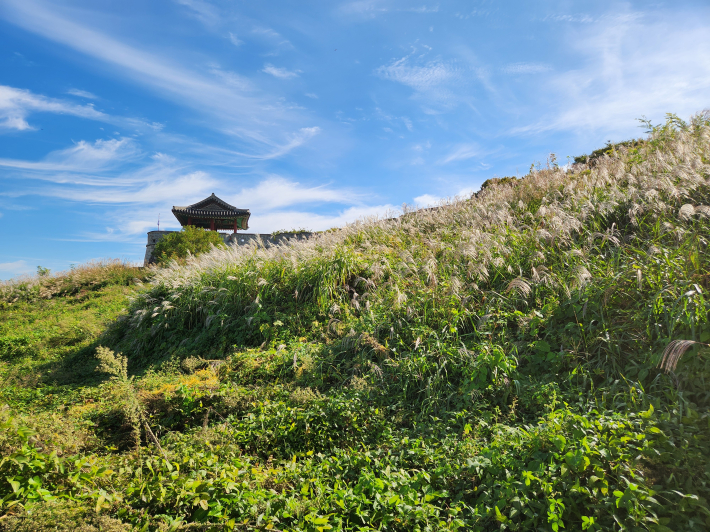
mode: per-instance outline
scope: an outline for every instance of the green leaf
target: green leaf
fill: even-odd
[[[10,484],[14,493],[16,493],[20,490],[20,486],[21,486],[20,482],[16,481],[12,478],[7,478],[7,480]]]

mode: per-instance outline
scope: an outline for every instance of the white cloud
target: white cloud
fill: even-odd
[[[440,60],[431,61],[423,65],[414,65],[410,64],[410,55],[394,61],[388,65],[379,67],[376,71],[378,75],[385,79],[399,82],[409,86],[418,91],[427,91],[451,80],[455,74],[455,70],[449,65]]]
[[[314,99],[319,99],[319,96],[317,94],[313,93],[306,93],[305,96]]]
[[[438,4],[430,8],[429,6],[423,5],[419,7],[409,8],[404,9],[404,11],[408,11],[410,12],[423,14],[430,13],[435,13],[439,11],[439,7]]]
[[[547,21],[564,22],[581,23],[590,23],[596,21],[591,15],[585,14],[553,14],[547,16],[542,20]]]
[[[389,10],[382,0],[356,0],[356,1],[345,3],[338,8],[340,12],[347,15],[356,15],[360,16],[373,17],[380,13],[388,12]]]
[[[34,194],[55,197],[72,201],[96,204],[129,204],[136,205],[154,204],[162,202],[184,203],[184,198],[207,196],[213,190],[222,184],[205,172],[199,171],[181,174],[178,169],[172,168],[163,179],[155,180],[151,182],[140,182],[133,176],[122,176],[116,180],[104,179],[101,183],[95,182],[90,183],[78,182],[84,186],[46,187],[28,191]],[[77,182],[66,182],[73,185]]]
[[[401,213],[398,208],[388,204],[369,206],[354,206],[334,214],[318,214],[306,211],[292,211],[257,213],[251,215],[249,232],[256,232],[264,234],[279,230],[298,229],[303,228],[315,231],[328,229],[345,225],[367,217],[392,217]]]
[[[509,64],[502,68],[503,73],[516,74],[535,74],[549,72],[553,68],[547,64],[537,63],[531,63],[521,62],[519,63],[515,63]]]
[[[94,120],[109,121],[109,116],[96,110],[90,105],[79,105],[66,101],[33,94],[31,91],[0,85],[0,129],[4,128],[20,130],[29,130],[36,129],[27,122],[27,118],[31,113],[43,112],[72,115]]]
[[[476,190],[470,187],[461,188],[455,195],[446,197],[429,194],[424,194],[413,198],[414,204],[421,207],[429,207],[436,206],[453,198],[469,198]]]
[[[421,14],[435,13],[439,11],[439,4],[431,6],[424,5],[413,7],[399,7],[393,2],[385,0],[355,0],[357,1],[348,2],[342,5],[338,9],[339,12],[346,15],[353,15],[370,18],[373,18],[380,14],[392,12],[407,12]]]
[[[288,79],[292,78],[297,77],[301,71],[299,70],[294,71],[290,71],[284,68],[280,67],[276,67],[271,64],[266,64],[262,70],[262,72],[267,73],[275,77],[283,79]]]
[[[91,92],[79,89],[76,89],[72,88],[74,89],[70,89],[65,93],[72,95],[82,98],[89,99],[98,99],[98,97],[92,93]]]
[[[12,22],[28,30],[65,45],[113,66],[139,83],[151,88],[162,97],[170,98],[208,115],[216,128],[237,136],[249,145],[257,153],[266,149],[271,151],[283,143],[283,137],[294,129],[293,123],[301,119],[300,115],[278,99],[233,87],[195,70],[182,67],[170,58],[157,56],[143,50],[125,44],[96,30],[57,13],[63,6],[49,6],[40,0],[4,0],[2,14]],[[23,126],[13,114],[4,120],[9,124]],[[279,36],[275,31],[261,29],[262,35]],[[186,2],[193,8],[198,2]]]
[[[27,274],[32,272],[33,268],[30,267],[25,260],[17,260],[19,261],[0,263],[0,275],[6,278],[19,275]]]
[[[706,8],[703,15],[691,20],[666,12],[654,16],[631,13],[614,17],[604,17],[581,32],[578,27],[570,30],[567,38],[571,49],[579,54],[579,68],[555,75],[546,76],[539,86],[538,107],[548,107],[555,110],[536,122],[513,130],[518,133],[532,133],[550,130],[579,130],[594,132],[603,129],[606,136],[640,134],[635,119],[645,115],[659,120],[668,111],[685,117],[710,106],[710,19]]]
[[[424,194],[417,197],[413,198],[415,205],[419,205],[427,207],[429,206],[433,206],[437,204],[442,201],[443,198],[429,194]]]
[[[442,164],[446,164],[451,162],[469,159],[481,155],[481,149],[479,145],[475,143],[464,143],[457,145],[453,151],[441,161]]]
[[[235,46],[240,46],[242,43],[243,45],[243,41],[238,38],[234,33],[230,32],[229,34],[230,40]]]
[[[175,0],[175,2],[188,8],[190,14],[196,18],[206,26],[209,27],[215,27],[220,21],[220,15],[217,9],[211,4],[202,0]]]
[[[129,138],[120,138],[122,139],[97,140],[93,144],[85,141],[79,141],[69,148],[52,152],[39,162],[11,159],[0,159],[0,167],[28,170],[58,172],[66,171],[77,172],[93,172],[120,162],[124,162],[133,158],[140,154],[140,150],[134,140]]]
[[[273,151],[267,154],[256,157],[260,159],[272,159],[277,158],[304,144],[320,132],[320,127],[315,127],[301,128],[298,133],[292,135],[290,140],[283,145],[278,147]]]
[[[258,26],[252,29],[252,34],[257,37],[260,37],[279,47],[293,48],[292,44],[280,34],[276,31],[271,28]]]
[[[253,188],[245,188],[239,193],[224,199],[234,205],[252,209],[255,212],[267,212],[299,204],[333,203],[340,204],[360,204],[363,198],[354,192],[346,189],[335,189],[324,186],[307,187],[277,175],[270,175]]]

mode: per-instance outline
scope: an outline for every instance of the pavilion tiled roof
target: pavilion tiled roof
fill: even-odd
[[[250,214],[249,209],[240,209],[233,206],[224,201],[212,193],[210,196],[198,202],[188,206],[174,206],[171,211],[176,215],[180,214],[198,217],[222,217],[245,216]],[[221,207],[220,209],[214,208],[204,208],[212,204]]]

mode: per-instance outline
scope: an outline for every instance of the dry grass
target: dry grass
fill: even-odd
[[[109,285],[120,284],[126,285],[145,281],[153,270],[138,267],[119,259],[106,259],[98,261],[93,261],[66,271],[44,276],[26,276],[0,282],[0,301],[11,303],[23,300],[45,299],[95,290]]]
[[[680,239],[695,217],[705,216],[710,207],[691,204],[695,189],[706,184],[710,171],[710,111],[695,116],[687,126],[675,129],[659,128],[645,142],[631,151],[621,147],[614,157],[601,156],[592,168],[576,164],[574,171],[552,166],[532,173],[512,184],[491,185],[472,197],[445,201],[437,208],[409,212],[398,218],[366,218],[338,230],[319,234],[305,241],[293,241],[266,249],[255,242],[245,246],[220,248],[157,271],[152,281],[157,290],[145,295],[145,303],[135,307],[130,327],[140,329],[188,303],[197,309],[188,312],[210,321],[225,302],[244,301],[257,307],[269,295],[302,302],[307,292],[325,309],[345,304],[361,312],[380,302],[395,308],[405,305],[415,285],[426,291],[445,286],[448,293],[460,298],[486,284],[494,273],[507,279],[507,290],[528,297],[534,285],[556,286],[564,297],[593,281],[594,270],[587,256],[605,246],[621,246],[619,228],[598,226],[606,217],[623,210],[633,226],[660,216],[670,216],[679,222],[662,230]]]

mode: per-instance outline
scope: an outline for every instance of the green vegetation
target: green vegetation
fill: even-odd
[[[8,530],[307,530],[552,530],[702,531],[710,528],[710,380],[708,307],[710,215],[710,116],[701,114],[687,124],[674,119],[654,128],[642,144],[618,150],[570,173],[552,164],[515,181],[490,184],[473,198],[387,220],[368,221],[268,250],[256,245],[221,248],[149,271],[150,284],[119,282],[42,299],[51,277],[2,286],[0,378],[5,409],[0,412],[0,526]]]
[[[304,228],[301,228],[297,229],[292,229],[286,230],[286,229],[274,231],[271,236],[277,236],[283,234],[300,234],[309,233],[313,232],[309,230]]]
[[[223,247],[224,241],[218,232],[204,229],[192,226],[184,226],[181,231],[172,233],[167,235],[158,242],[155,246],[153,254],[157,263],[164,266],[173,260],[183,260],[190,255],[196,256],[209,251],[214,247]]]
[[[505,177],[499,178],[496,177],[485,180],[481,186],[481,191],[491,186],[496,185],[501,185],[512,184],[516,182],[517,178],[515,177]]]

